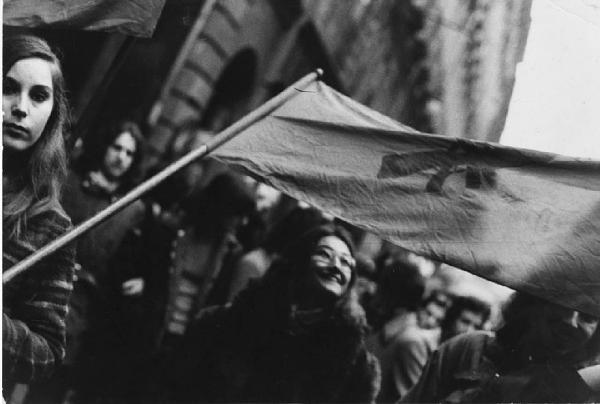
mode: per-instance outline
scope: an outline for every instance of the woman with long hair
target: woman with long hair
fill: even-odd
[[[60,190],[66,174],[66,156],[64,142],[64,131],[67,115],[64,80],[58,58],[45,41],[33,36],[20,35],[3,38],[3,159],[3,269],[4,271],[67,231],[72,224],[59,203]],[[59,250],[4,286],[3,305],[3,354],[4,394],[9,394],[13,383],[25,383],[47,376],[65,356],[65,319],[74,270],[74,248],[69,246]]]
[[[195,401],[224,402],[369,402],[374,400],[379,387],[379,369],[377,361],[365,348],[366,319],[352,288],[356,278],[353,243],[347,231],[339,226],[331,224],[311,229],[289,244],[263,277],[253,282],[237,296],[231,305],[206,308],[191,326],[166,369],[172,399],[188,402]]]

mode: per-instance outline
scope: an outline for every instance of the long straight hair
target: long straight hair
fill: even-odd
[[[17,35],[13,36],[5,36],[3,42],[3,67],[5,76],[15,63],[23,59],[38,58],[47,61],[50,66],[53,88],[53,108],[42,134],[37,142],[23,154],[23,160],[18,171],[12,171],[7,179],[11,186],[3,194],[3,223],[4,239],[20,239],[24,236],[28,219],[49,210],[61,209],[59,203],[61,187],[66,176],[67,164],[64,135],[64,129],[68,120],[68,114],[64,80],[59,59],[44,40],[30,35]]]

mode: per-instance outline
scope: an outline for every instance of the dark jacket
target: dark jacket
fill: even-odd
[[[27,383],[34,379],[40,379],[49,376],[65,357],[65,319],[67,312],[67,305],[72,289],[74,269],[74,248],[69,244],[41,261],[32,268],[12,280],[3,287],[3,358],[3,393],[8,394],[13,383]],[[25,237],[29,242],[3,238],[3,267],[4,271],[33,253],[69,230],[71,221],[62,211],[50,210],[29,219]]]
[[[95,227],[76,240],[76,260],[81,267],[77,272],[67,318],[67,355],[64,364],[73,368],[73,376],[71,381],[78,391],[104,391],[108,389],[102,381],[110,377],[110,371],[105,371],[103,366],[108,358],[107,340],[112,337],[113,331],[109,322],[112,314],[110,310],[109,275],[111,261],[129,230],[139,225],[143,219],[145,208],[140,200],[134,202],[104,222]],[[89,173],[82,176],[72,170],[64,187],[62,203],[74,224],[80,224],[111,204],[123,195],[116,191],[110,192],[93,181]]]
[[[139,200],[134,202],[109,219],[90,230],[77,240],[77,261],[95,284],[103,289],[106,285],[106,279],[109,262],[117,250],[128,231],[141,223],[144,217],[144,204]],[[66,212],[76,225],[88,219],[120,198],[123,194],[117,193],[110,193],[93,183],[87,175],[81,176],[75,172],[71,171],[64,189],[62,203]]]
[[[171,399],[183,401],[250,402],[372,402],[378,392],[380,375],[377,361],[364,347],[365,320],[363,312],[352,293],[333,309],[317,313],[297,313],[287,304],[283,292],[286,287],[267,277],[250,284],[231,305],[205,309],[189,330],[167,368]]]
[[[529,402],[556,403],[571,402],[597,402],[600,397],[589,388],[581,378],[574,367],[546,361],[537,361],[532,358],[527,364],[514,360],[513,351],[498,343],[497,338],[485,332],[475,332],[457,336],[442,344],[429,361],[419,381],[401,401],[410,403],[415,402],[442,402],[447,403],[470,402]]]

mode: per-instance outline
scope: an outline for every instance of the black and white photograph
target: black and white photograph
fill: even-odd
[[[600,0],[2,0],[2,58],[3,90],[2,129],[2,402],[8,404],[375,403],[600,403]]]

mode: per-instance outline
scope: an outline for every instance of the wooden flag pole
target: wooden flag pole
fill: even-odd
[[[27,270],[44,258],[58,250],[109,218],[157,186],[172,175],[196,160],[200,159],[221,146],[259,120],[265,117],[297,94],[299,90],[302,90],[322,76],[322,70],[318,69],[302,78],[268,101],[216,135],[206,143],[182,157],[136,187],[120,199],[77,226],[69,232],[58,238],[4,272],[2,277],[4,285],[18,275]]]

